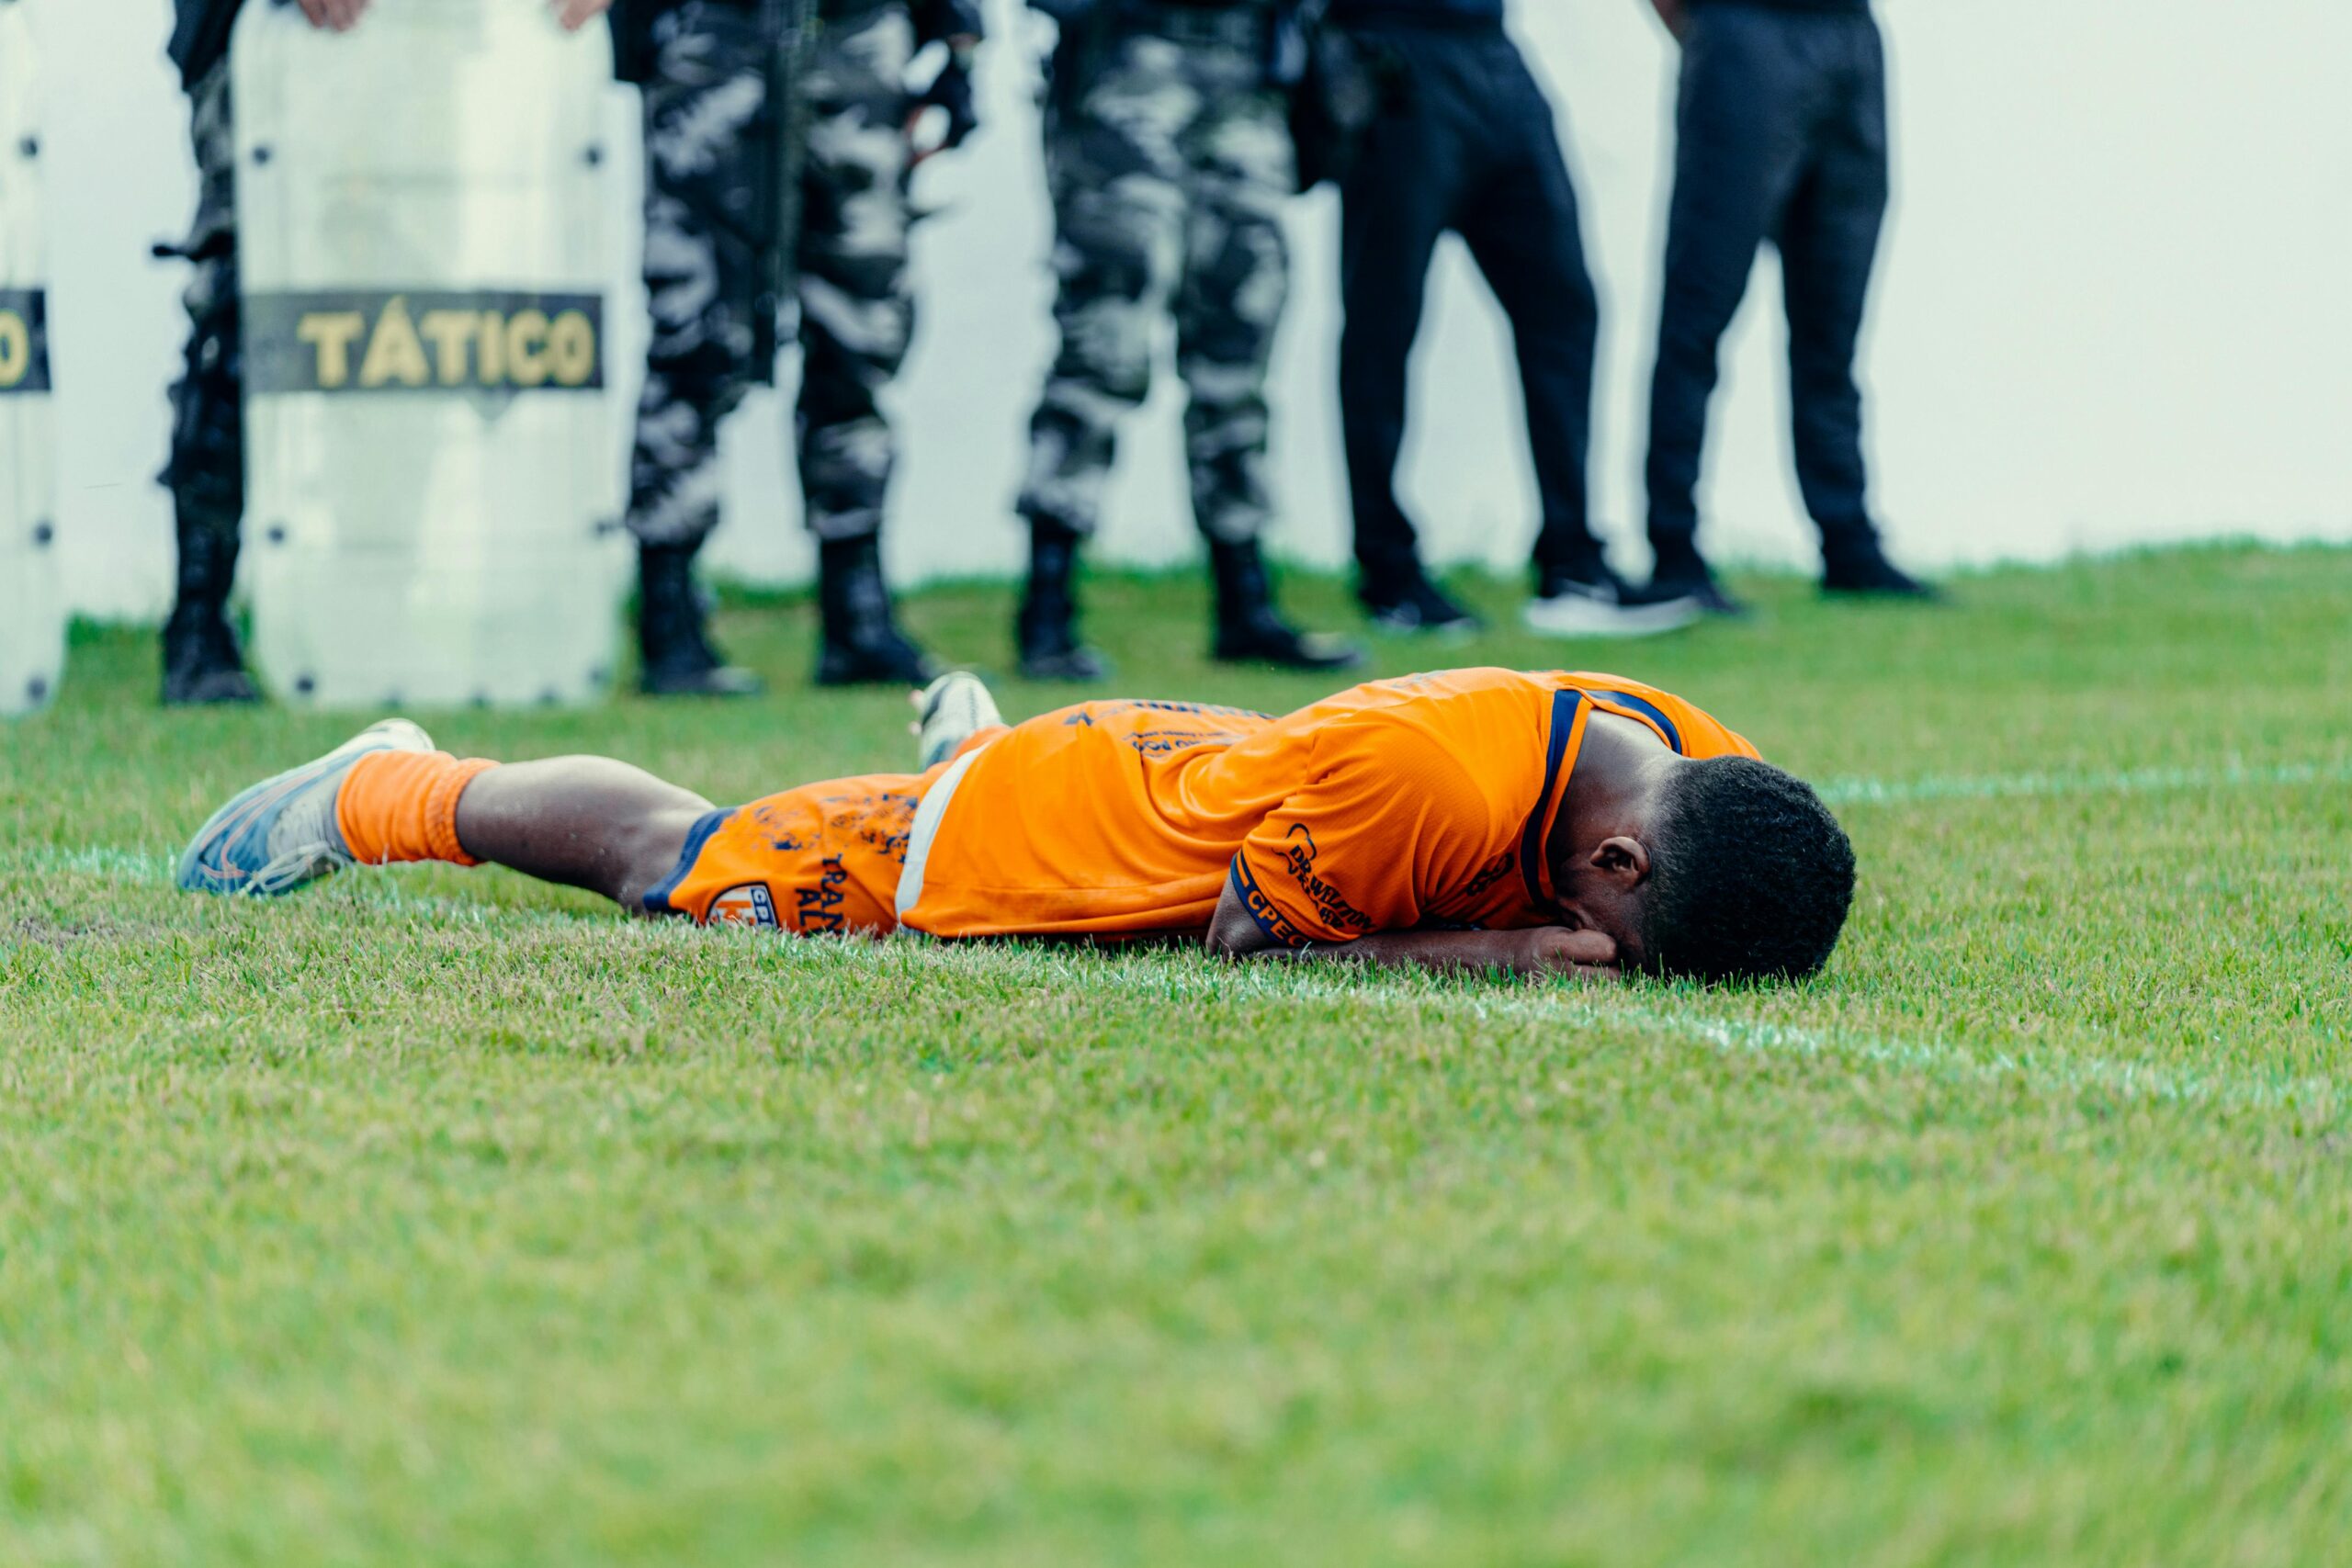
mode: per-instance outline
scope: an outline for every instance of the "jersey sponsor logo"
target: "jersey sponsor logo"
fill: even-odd
[[[243,305],[244,371],[249,389],[261,393],[310,393],[591,390],[604,387],[602,299],[595,295],[503,291],[347,290],[263,293],[246,296]]]
[[[1295,949],[1306,945],[1310,939],[1267,897],[1247,863],[1245,852],[1234,858],[1231,867],[1230,881],[1245,909],[1266,936],[1280,945]]]
[[[797,904],[796,927],[803,932],[838,933],[845,929],[846,919],[841,909],[846,899],[845,890],[849,878],[843,857],[838,854],[827,857],[820,863],[820,874],[816,886],[795,889]]]
[[[718,895],[710,903],[706,924],[776,928],[780,924],[775,901],[770,888],[765,883],[752,883],[732,887]]]
[[[0,395],[46,392],[51,389],[47,344],[46,299],[43,290],[0,289]]]
[[[1216,705],[1159,700],[1114,699],[1088,705],[1094,714],[1106,716],[1133,712],[1271,720],[1272,716],[1253,710]]]
[[[1471,898],[1482,895],[1510,873],[1515,863],[1514,857],[1508,852],[1499,855],[1478,872],[1463,888],[1461,897]]]
[[[1300,888],[1316,906],[1318,918],[1334,929],[1369,934],[1374,926],[1369,918],[1354,908],[1334,886],[1316,874],[1314,868],[1318,852],[1310,830],[1305,823],[1293,823],[1284,837],[1283,862]]]
[[[1147,756],[1163,756],[1209,746],[1230,746],[1238,742],[1243,737],[1221,731],[1137,730],[1124,737],[1125,743],[1140,754]]]
[[[921,803],[919,797],[911,793],[884,791],[821,796],[819,805],[827,811],[826,829],[835,841],[851,837],[882,857],[904,863],[910,848],[914,818]]]

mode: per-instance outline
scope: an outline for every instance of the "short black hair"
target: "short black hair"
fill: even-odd
[[[1811,787],[1792,775],[1758,761],[1736,757],[1702,760],[1678,769],[1664,788],[1652,840],[1644,936],[1650,968],[1708,982],[1809,978],[1826,964],[1852,901],[1856,863],[1850,840]]]

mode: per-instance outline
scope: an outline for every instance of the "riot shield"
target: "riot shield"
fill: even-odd
[[[618,468],[605,401],[605,304],[614,183],[601,138],[610,50],[600,22],[576,37],[560,32],[543,0],[405,0],[376,6],[345,36],[315,31],[288,6],[247,5],[232,40],[248,472],[246,533],[255,669],[282,700],[317,705],[580,703],[605,687],[614,656],[626,558],[612,506]]]
[[[45,232],[40,180],[40,133],[32,0],[0,0],[0,717],[42,706],[56,690],[63,663],[65,612],[58,570],[53,504],[54,466],[45,298]]]

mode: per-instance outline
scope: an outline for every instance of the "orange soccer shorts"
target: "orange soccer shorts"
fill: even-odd
[[[703,817],[691,831],[673,877],[643,895],[644,909],[652,915],[685,915],[699,923],[763,926],[805,933],[887,932],[896,928],[894,903],[914,813],[932,775],[878,774],[811,784]]]

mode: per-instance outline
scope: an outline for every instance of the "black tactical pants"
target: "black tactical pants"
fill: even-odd
[[[1493,26],[1413,26],[1386,20],[1359,25],[1363,39],[1404,62],[1410,85],[1398,106],[1374,126],[1343,187],[1341,406],[1359,563],[1373,582],[1414,570],[1416,532],[1396,493],[1395,476],[1406,428],[1408,361],[1422,316],[1428,271],[1438,242],[1448,230],[1460,233],[1512,324],[1543,513],[1535,552],[1538,567],[1573,573],[1600,554],[1588,523],[1587,470],[1598,307],[1584,257],[1577,198],[1558,140],[1553,107],[1506,33]]]
[[[183,299],[190,326],[182,377],[172,389],[173,426],[169,461],[161,477],[175,497],[182,595],[216,603],[227,594],[235,559],[244,498],[239,305],[234,207],[234,141],[227,62],[223,60],[191,88],[193,145],[199,183],[198,209],[184,248],[195,265]]]
[[[1889,189],[1885,71],[1879,30],[1868,14],[1807,13],[1716,0],[1694,9],[1680,73],[1676,182],[1669,224],[1662,317],[1652,392],[1647,472],[1650,538],[1663,559],[1688,558],[1698,524],[1695,496],[1722,337],[1741,301],[1760,245],[1770,240],[1781,253],[1788,321],[1796,467],[1806,505],[1829,546],[1871,536],[1854,358]]]

